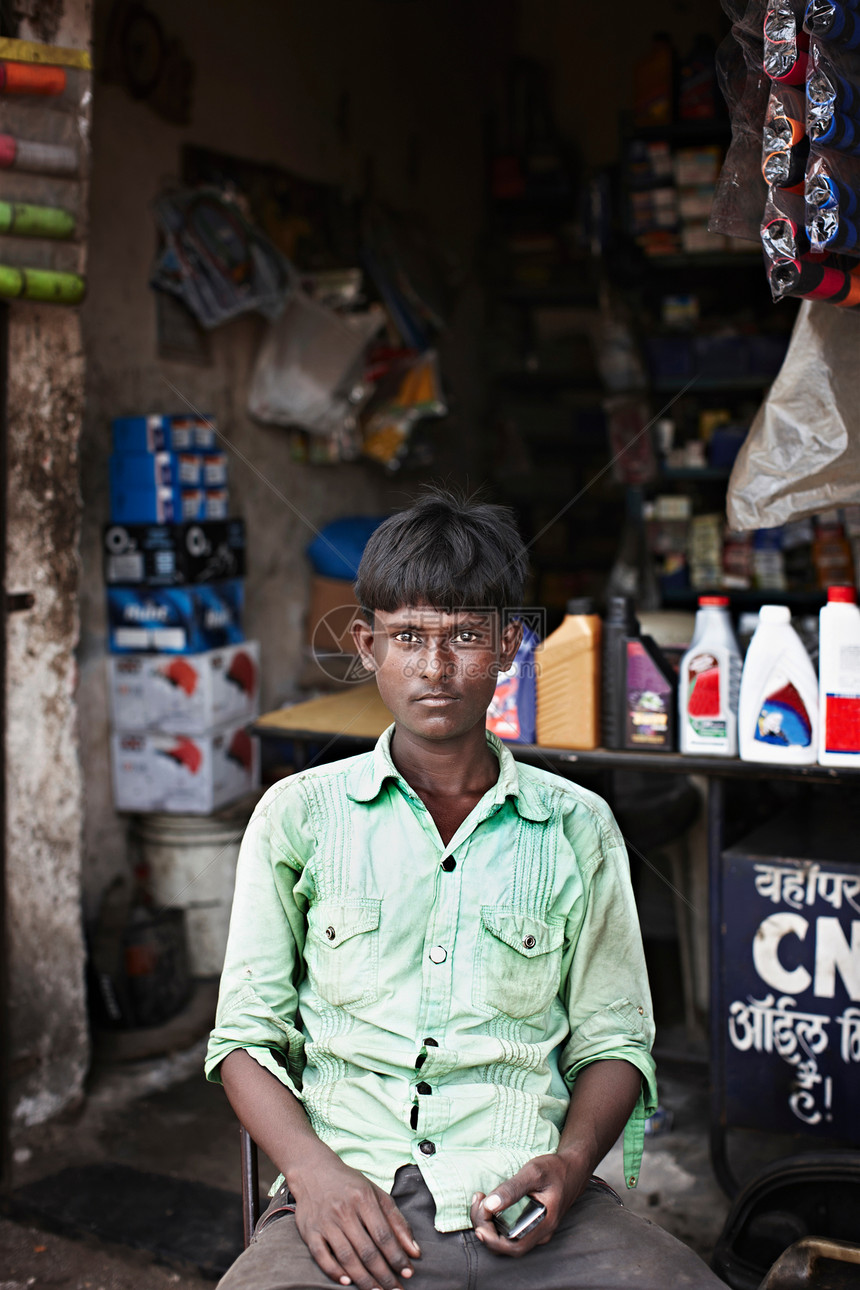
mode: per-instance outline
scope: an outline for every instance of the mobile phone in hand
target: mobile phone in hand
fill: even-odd
[[[531,1197],[525,1197],[525,1209],[521,1203],[515,1204],[493,1218],[493,1222],[497,1230],[502,1236],[515,1241],[520,1239],[533,1230],[544,1218],[547,1212],[545,1206]]]

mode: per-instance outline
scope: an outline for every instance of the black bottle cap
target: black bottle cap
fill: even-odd
[[[566,606],[566,613],[569,615],[593,615],[595,612],[595,603],[592,597],[578,597],[569,599]]]

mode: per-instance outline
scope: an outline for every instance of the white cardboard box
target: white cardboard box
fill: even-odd
[[[259,712],[259,642],[249,641],[193,655],[131,654],[110,656],[108,660],[110,701],[113,729],[126,732],[157,731],[192,735],[204,733],[226,723],[252,720]]]
[[[244,722],[224,726],[196,736],[148,732],[114,732],[111,737],[114,802],[118,811],[188,814],[207,814],[259,787],[259,741],[247,733]]]

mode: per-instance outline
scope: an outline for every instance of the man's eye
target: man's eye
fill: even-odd
[[[480,640],[480,636],[478,632],[468,630],[464,630],[457,634],[457,639],[459,639],[465,643],[474,643]]]
[[[394,639],[406,643],[413,643],[418,639],[416,635],[410,631],[403,630],[395,634]]]

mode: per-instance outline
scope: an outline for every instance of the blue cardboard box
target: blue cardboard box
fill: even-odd
[[[148,415],[116,418],[112,420],[112,437],[114,452],[161,452],[214,451],[219,444],[213,417]]]
[[[108,644],[111,653],[121,654],[135,652],[182,654],[192,654],[243,642],[244,579],[236,578],[217,583],[156,588],[125,586],[107,586]]]
[[[145,491],[155,488],[176,486],[190,488],[201,487],[203,472],[203,457],[200,453],[162,451],[151,453],[113,453],[108,461],[111,491]]]
[[[111,490],[111,518],[113,523],[126,525],[149,524],[169,524],[200,520],[206,517],[205,494],[202,489],[183,489],[177,486],[167,486],[146,490]]]

